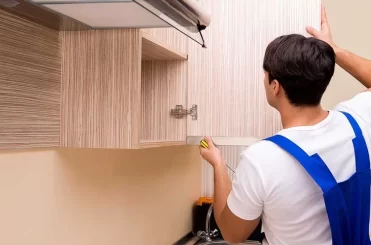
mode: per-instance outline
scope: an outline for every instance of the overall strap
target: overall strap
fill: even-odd
[[[356,171],[358,172],[371,169],[370,168],[370,159],[368,150],[366,142],[361,129],[356,120],[349,113],[345,112],[340,112],[345,115],[349,122],[352,127],[356,137],[353,140],[356,164]]]
[[[292,155],[304,168],[321,189],[325,193],[337,184],[336,180],[327,166],[323,161],[318,154],[313,155],[315,156],[310,156],[296,144],[282,135],[276,135],[264,140],[270,141],[280,147],[288,153]]]

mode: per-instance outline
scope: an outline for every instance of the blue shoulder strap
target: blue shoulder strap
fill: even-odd
[[[358,172],[371,169],[370,168],[369,153],[366,142],[361,129],[357,122],[356,121],[349,113],[345,112],[340,112],[345,115],[349,122],[352,127],[356,137],[353,140],[354,149],[355,153],[356,167],[356,171]]]
[[[293,156],[304,168],[317,184],[322,190],[324,194],[331,189],[331,188],[337,184],[336,180],[327,166],[323,161],[318,154],[310,156],[296,144],[282,135],[276,135],[272,137],[265,139],[274,143]]]

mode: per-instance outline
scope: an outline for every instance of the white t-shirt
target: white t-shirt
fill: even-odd
[[[263,227],[267,239],[262,244],[279,245],[332,245],[331,233],[322,191],[299,163],[285,151],[270,141],[261,141],[247,148],[241,155],[241,159],[234,178],[232,191],[228,198],[227,204],[231,211],[240,218],[246,220],[253,220],[262,215]],[[340,111],[348,112],[356,119],[363,132],[369,151],[371,151],[371,92],[364,92],[349,100],[338,105],[329,115],[326,119],[314,126],[296,127],[283,130],[277,133],[286,137],[294,142],[310,155],[318,153],[327,165],[338,182],[346,181],[355,171],[355,160],[352,140],[355,136],[350,123]]]

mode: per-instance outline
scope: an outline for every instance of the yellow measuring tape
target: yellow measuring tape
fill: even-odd
[[[208,149],[209,145],[208,144],[205,140],[201,140],[200,142],[200,146],[205,149]],[[226,165],[234,174],[235,172],[227,163]]]
[[[203,148],[207,149],[209,147],[208,143],[204,140],[201,140],[200,142],[200,146]]]

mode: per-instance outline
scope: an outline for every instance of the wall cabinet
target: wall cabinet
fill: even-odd
[[[197,121],[188,120],[188,136],[195,136],[206,135],[236,137],[266,137],[281,129],[280,115],[270,107],[266,101],[264,86],[264,73],[262,68],[265,49],[269,42],[280,35],[292,33],[300,33],[306,35],[305,26],[310,25],[319,28],[320,22],[321,0],[282,0],[278,1],[262,0],[239,0],[231,2],[220,0],[216,1],[210,0],[201,1],[212,14],[212,23],[205,34],[208,49],[202,51],[189,42],[189,52],[188,71],[189,77],[188,92],[188,105],[199,104],[199,116]]]
[[[188,55],[180,48],[173,47],[159,38],[155,38],[150,32],[137,29],[122,29],[120,30],[106,30],[62,32],[62,86],[61,109],[61,146],[77,148],[116,148],[131,149],[180,144],[185,144],[186,130],[186,121],[179,120],[170,117],[170,109],[178,104],[186,105],[187,73],[187,61]],[[187,45],[187,38],[183,37],[184,46]]]
[[[59,147],[60,129],[60,86],[61,76],[60,69],[61,65],[60,54],[59,37],[58,32],[45,27],[25,20],[7,12],[0,7],[0,150],[9,149]]]
[[[204,33],[208,48],[204,49],[180,34],[167,29],[135,30],[101,30],[85,32],[65,32],[62,36],[62,112],[61,145],[65,147],[122,148],[142,148],[160,146],[185,144],[187,136],[265,137],[279,130],[281,126],[279,116],[266,102],[263,82],[264,76],[262,65],[265,48],[271,40],[280,35],[293,32],[305,34],[305,26],[310,25],[318,28],[320,24],[320,0],[284,0],[273,2],[266,0],[240,1],[235,2],[203,0],[202,4],[212,13],[213,21],[209,29]],[[188,109],[197,104],[198,118],[194,121],[190,115],[178,120],[169,113],[177,105],[181,105]]]
[[[109,148],[132,149],[185,144],[188,136],[257,137],[265,137],[280,129],[280,117],[265,101],[262,64],[265,47],[276,36],[292,32],[305,34],[305,25],[311,25],[320,28],[320,0],[282,0],[278,1],[262,0],[237,0],[232,2],[221,0],[203,0],[199,2],[212,13],[212,24],[204,33],[207,49],[202,48],[177,31],[166,28],[162,29],[122,29],[60,32],[60,41],[54,41],[55,63],[61,70],[61,79],[57,76],[53,77],[53,89],[59,93],[49,94],[51,103],[42,103],[46,107],[53,107],[53,120],[47,120],[43,123],[60,121],[60,127],[53,131],[53,146],[80,148]],[[180,120],[170,115],[170,111],[180,104],[186,109],[190,109],[193,105],[197,105],[197,121],[189,115]],[[28,126],[25,122],[16,129],[21,132]],[[37,146],[51,146],[45,138],[45,144],[37,141]],[[8,114],[11,107],[3,107]],[[2,135],[8,135],[13,131],[9,130]],[[60,101],[60,113],[57,112]],[[41,130],[42,134],[48,130]],[[14,127],[8,123],[9,128]]]

